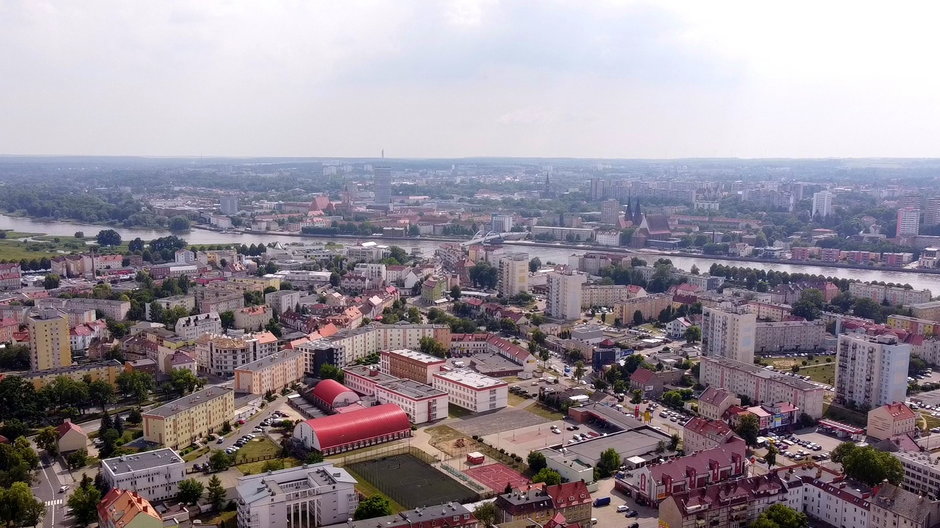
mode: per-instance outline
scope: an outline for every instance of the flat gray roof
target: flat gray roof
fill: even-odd
[[[145,412],[144,415],[153,415],[166,417],[171,416],[205,402],[216,398],[226,393],[230,393],[234,396],[233,389],[224,387],[211,387],[201,391],[190,394],[161,406]]]
[[[101,461],[102,464],[107,466],[115,475],[145,470],[164,466],[175,463],[182,463],[183,459],[173,450],[168,448],[164,448],[156,450],[106,459]]]
[[[408,397],[416,399],[439,396],[444,396],[447,394],[442,391],[425,384],[420,383],[409,379],[401,379],[382,383],[379,385],[391,391],[401,394]]]
[[[564,446],[567,452],[575,455],[582,462],[596,465],[601,456],[602,452],[610,448],[615,449],[620,455],[623,460],[633,456],[648,455],[655,452],[661,442],[668,444],[671,436],[649,427],[644,426],[637,429],[609,434],[605,437],[598,437],[590,440]],[[660,456],[666,457],[671,454],[667,451]]]
[[[64,374],[83,371],[111,366],[120,368],[122,365],[118,360],[105,360],[91,363],[76,364],[69,366],[37,371],[31,371],[26,373],[21,377],[28,379],[53,375]]]
[[[294,350],[284,350],[250,363],[245,364],[235,369],[237,371],[257,371],[275,364],[302,356],[302,352]]]

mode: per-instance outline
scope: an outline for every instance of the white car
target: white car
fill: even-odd
[[[69,488],[69,486],[68,485],[64,485],[59,488],[59,493],[62,493],[68,490]]]
[[[631,509],[625,504],[618,506],[616,510],[619,513],[621,513],[629,511]]]

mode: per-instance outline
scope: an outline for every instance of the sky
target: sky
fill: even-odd
[[[822,2],[574,0],[334,1],[84,1],[0,0],[0,155],[263,156],[374,157],[382,151],[395,158],[498,156],[616,158],[744,157],[937,157],[940,133],[939,5],[935,2]]]

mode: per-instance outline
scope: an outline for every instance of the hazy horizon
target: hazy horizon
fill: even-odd
[[[940,36],[932,26],[940,7],[925,1],[886,6],[875,2],[789,3],[783,6],[747,2],[603,1],[502,2],[497,0],[312,3],[175,2],[131,4],[109,0],[82,4],[13,0],[0,3],[0,46],[11,51],[0,56],[0,155],[34,157],[106,156],[156,158],[378,158],[382,148],[389,159],[473,159],[490,158],[632,160],[733,159],[934,159],[940,127],[940,72],[931,67]]]

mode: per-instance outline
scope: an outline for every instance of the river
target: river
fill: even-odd
[[[695,258],[684,256],[670,256],[671,261],[679,268],[687,270],[694,264],[704,272],[714,263],[732,266],[747,267],[793,273],[804,273],[869,281],[880,281],[900,283],[907,283],[917,289],[929,289],[935,294],[940,294],[940,275],[907,273],[884,270],[852,269],[782,263],[746,262],[709,258]],[[269,243],[274,241],[291,242],[328,242],[351,243],[356,239],[342,238],[328,238],[232,233],[221,233],[204,230],[194,230],[181,236],[192,244],[222,244],[229,243],[248,244]],[[56,221],[45,221],[22,217],[0,216],[0,229],[65,236],[73,236],[76,231],[83,231],[88,237],[109,226]],[[533,257],[537,256],[544,262],[566,263],[569,255],[601,250],[591,249],[550,248],[533,246],[522,248]],[[442,242],[438,241],[414,239],[410,240],[388,240],[388,244],[398,245],[406,249],[420,248],[425,256],[431,255]],[[126,240],[137,237],[148,240],[168,235],[168,231],[140,228],[113,228]],[[637,253],[639,257],[651,262],[662,255]]]

